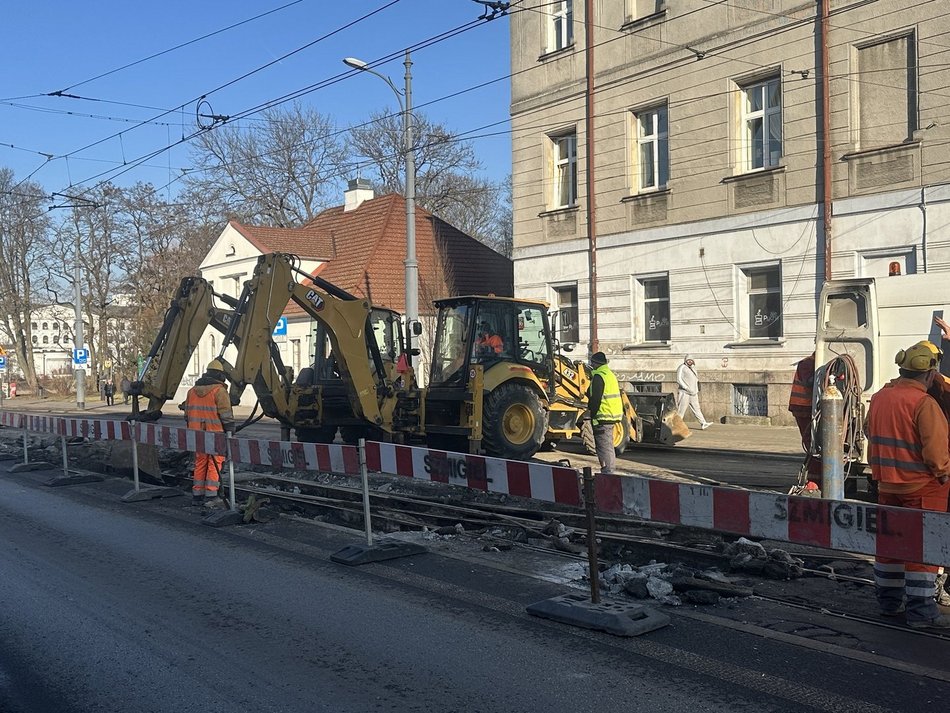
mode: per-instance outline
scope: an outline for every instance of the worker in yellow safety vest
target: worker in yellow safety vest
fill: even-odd
[[[234,419],[230,401],[225,383],[226,376],[222,362],[218,359],[213,359],[209,364],[204,374],[188,392],[186,399],[179,407],[185,412],[186,426],[191,429],[213,432],[234,432]],[[211,504],[217,498],[220,482],[220,473],[225,459],[223,455],[196,453],[193,480],[193,505]]]
[[[616,424],[623,421],[623,408],[618,380],[608,366],[608,360],[604,352],[596,352],[591,357],[591,382],[588,392],[588,404],[592,422],[596,452],[602,473],[614,473],[616,458],[614,443],[614,431]]]

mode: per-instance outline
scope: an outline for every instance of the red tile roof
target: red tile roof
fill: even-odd
[[[369,298],[372,304],[405,311],[405,200],[399,194],[390,194],[362,202],[358,208],[345,212],[342,206],[327,209],[302,228],[295,230],[251,227],[250,232],[263,242],[268,236],[275,252],[293,252],[304,257],[320,257],[314,252],[295,251],[277,246],[293,244],[293,239],[285,233],[298,232],[297,241],[305,239],[311,244],[327,246],[325,253],[331,256],[319,271],[320,277],[357,296]],[[492,292],[501,296],[511,296],[513,292],[513,269],[511,261],[417,206],[415,215],[420,311],[424,313],[435,299],[454,295]],[[303,313],[303,309],[291,303],[285,312],[289,315]],[[248,226],[241,226],[244,235]]]
[[[245,225],[233,219],[228,222],[259,250],[263,253],[277,252],[294,254],[306,259],[326,261],[333,257],[332,245],[323,234],[309,230],[306,225],[302,228],[281,228]]]

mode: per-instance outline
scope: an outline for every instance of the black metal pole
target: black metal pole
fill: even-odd
[[[591,596],[591,603],[600,604],[598,551],[596,537],[596,507],[593,470],[589,467],[584,467],[583,472],[584,502],[587,519],[587,543],[589,567],[589,573]]]

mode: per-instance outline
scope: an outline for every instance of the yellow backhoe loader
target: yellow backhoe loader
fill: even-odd
[[[213,293],[205,281],[183,282],[142,374],[131,393],[149,396],[147,417],[160,412],[161,404],[173,396],[202,330],[210,324],[224,333],[219,354],[228,376],[232,403],[238,403],[246,386],[252,386],[265,415],[280,421],[284,440],[294,430],[299,441],[332,441],[338,429],[346,442],[365,437],[520,459],[531,458],[543,445],[585,435],[590,425],[585,419],[590,369],[559,354],[548,320],[548,304],[538,301],[482,296],[457,297],[436,301],[438,320],[427,388],[418,387],[408,356],[419,355],[411,342],[422,330],[417,323],[404,333],[399,313],[381,309],[299,269],[294,255],[269,254],[261,256],[239,299],[228,302],[233,309],[222,313],[209,305]],[[289,302],[297,304],[317,322],[314,363],[296,377],[284,366],[271,334]],[[635,410],[624,395],[625,420],[616,429],[615,444],[619,451],[643,438]],[[238,349],[232,364],[223,356],[231,344]]]

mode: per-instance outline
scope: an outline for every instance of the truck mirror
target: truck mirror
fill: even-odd
[[[418,356],[421,354],[421,350],[417,348],[413,348],[409,350],[410,355],[414,357]]]
[[[417,320],[413,320],[411,324],[411,333],[415,336],[422,336],[423,330],[421,322]]]

